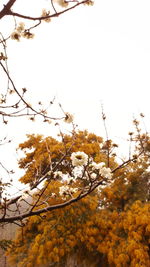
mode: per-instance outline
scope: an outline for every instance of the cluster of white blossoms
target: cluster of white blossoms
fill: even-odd
[[[111,169],[106,167],[102,167],[99,172],[99,174],[103,177],[108,179],[109,181],[112,177]]]
[[[10,35],[11,39],[14,40],[20,41],[20,38],[23,37],[28,39],[32,39],[34,36],[35,35],[28,30],[25,30],[25,24],[22,22],[20,22],[13,33]]]
[[[104,162],[96,163],[94,162],[89,165],[92,167],[93,171],[96,170],[98,170],[100,175],[103,177],[108,179],[108,180],[112,178],[112,174],[111,169],[106,167]]]
[[[93,181],[100,178],[100,175],[103,179],[104,177],[104,182],[103,186],[105,186],[106,182],[106,180],[108,184],[111,180],[112,176],[112,172],[110,168],[106,167],[105,163],[103,162],[98,163],[94,162],[90,162],[90,164],[87,163],[91,160],[86,153],[78,151],[79,152],[73,152],[71,156],[71,159],[73,167],[74,167],[71,173],[71,177],[70,174],[64,174],[63,173],[62,178],[65,184],[59,188],[59,194],[65,198],[72,195],[79,190],[76,188],[72,188],[71,185],[79,179],[89,181],[90,181],[91,184],[91,178]]]
[[[103,162],[98,163],[94,162],[93,162],[90,164],[90,168],[91,166],[93,170],[99,170],[105,166],[105,163]]]
[[[86,166],[88,162],[88,155],[83,152],[79,152],[81,151],[77,152],[73,152],[71,156],[72,164],[72,165],[76,167],[79,166]]]
[[[59,192],[60,196],[66,197],[66,195],[71,195],[77,192],[78,190],[78,188],[71,188],[67,185],[63,186],[62,185],[59,189]]]
[[[72,173],[72,175],[76,178],[74,179],[78,178],[82,178],[83,177],[84,167],[82,166],[77,166],[73,168]]]

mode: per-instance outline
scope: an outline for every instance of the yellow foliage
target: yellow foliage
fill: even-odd
[[[62,263],[69,253],[71,256],[75,251],[80,260],[90,254],[104,266],[115,267],[150,267],[150,210],[148,182],[145,159],[144,157],[138,161],[118,170],[114,174],[114,179],[111,184],[103,189],[100,194],[98,190],[79,201],[67,207],[62,210],[58,209],[47,214],[46,219],[35,216],[29,219],[24,228],[24,239],[22,242],[22,232],[18,234],[13,247],[8,253],[12,264],[18,264],[19,267],[26,266],[38,267],[47,266],[57,263],[62,267]],[[29,140],[19,146],[23,151],[33,149],[30,153],[25,152],[26,157],[20,161],[20,166],[26,169],[26,174],[20,179],[25,183],[28,181],[32,182],[35,178],[35,173],[40,167],[42,174],[49,163],[47,149],[47,145],[51,153],[51,159],[55,161],[59,160],[64,150],[62,143],[51,138],[47,138],[43,140],[41,136],[29,136]],[[64,142],[67,148],[71,147],[70,154],[74,151],[83,151],[93,157],[97,163],[102,161],[107,162],[107,155],[100,148],[99,144],[102,144],[102,139],[93,134],[89,134],[86,132],[79,132],[75,137],[75,144],[71,148],[72,139],[69,135],[64,136]],[[47,188],[46,194],[57,193],[60,185],[60,181],[54,180]],[[48,203],[53,204],[59,203],[63,200],[59,196],[57,199],[51,198]],[[65,167],[63,166],[58,170],[65,171],[69,171],[70,165]],[[117,165],[112,158],[110,163],[113,168]],[[68,155],[68,162],[70,159]]]

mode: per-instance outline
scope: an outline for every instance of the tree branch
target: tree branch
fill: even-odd
[[[0,223],[14,223],[14,221],[22,220],[29,217],[37,215],[50,211],[63,208],[72,204],[80,200],[88,195],[95,190],[98,186],[102,184],[102,180],[91,187],[90,190],[87,191],[82,194],[80,194],[75,198],[73,198],[65,202],[58,204],[46,207],[45,208],[34,211],[30,211],[26,213],[14,216],[8,217],[3,217],[0,219]]]
[[[41,20],[39,21],[44,20],[50,18],[57,17],[75,8],[80,5],[85,4],[90,0],[85,0],[81,2],[79,2],[76,4],[66,9],[59,12],[55,13],[51,15],[46,16],[34,17],[29,16],[17,13],[10,10],[8,10],[8,12],[4,15],[11,15],[9,16],[19,17],[23,19],[31,20],[35,21],[36,20]]]
[[[0,20],[2,18],[9,13],[11,8],[14,4],[16,1],[17,0],[9,0],[9,1],[5,6],[4,4],[4,8],[1,10],[0,15]]]

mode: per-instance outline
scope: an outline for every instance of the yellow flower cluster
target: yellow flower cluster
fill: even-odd
[[[63,209],[62,208],[46,214],[46,220],[35,216],[30,218],[24,228],[24,241],[22,241],[22,232],[20,231],[14,242],[13,248],[8,253],[12,265],[20,267],[27,266],[35,266],[40,267],[45,266],[49,266],[53,263],[60,267],[65,266],[65,258],[74,254],[80,263],[86,258],[87,264],[86,266],[90,266],[90,259],[102,264],[102,266],[131,267],[150,267],[150,261],[149,251],[150,243],[150,215],[149,186],[148,182],[149,174],[146,170],[148,164],[144,156],[139,162],[132,162],[124,168],[121,168],[114,172],[112,181],[100,192],[96,190],[78,202]],[[71,163],[62,165],[58,171],[60,175],[56,176],[49,185],[46,190],[45,195],[49,196],[48,205],[55,205],[63,202],[62,196],[58,193],[62,184],[60,178],[62,173],[71,173],[72,168],[71,159],[71,155],[76,156],[78,161],[83,160],[87,163],[87,156],[92,157],[95,163],[90,166],[97,171],[105,166],[101,162],[107,163],[107,153],[100,150],[99,145],[103,139],[93,134],[88,134],[86,131],[77,133],[72,147],[72,139],[69,135],[64,135],[63,143],[48,136],[44,141],[41,136],[30,135],[27,141],[20,145],[20,149],[25,151],[25,156],[19,162],[20,167],[26,169],[26,174],[20,179],[25,183],[29,183],[34,181],[37,168],[44,172],[49,163],[49,156],[46,144],[51,148],[51,158],[57,162],[64,151],[64,144],[67,148],[71,147],[70,154],[65,158]],[[112,157],[110,160],[110,168],[114,169],[117,165]],[[78,181],[75,187],[80,188],[82,181]],[[51,197],[53,193],[57,197]],[[73,185],[67,184],[68,188]]]

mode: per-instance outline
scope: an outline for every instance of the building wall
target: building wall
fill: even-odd
[[[0,239],[3,240],[3,239],[10,240],[14,238],[15,236],[15,234],[17,227],[15,224],[10,224],[0,227]],[[5,255],[5,251],[0,248],[0,267],[9,267],[7,266],[12,267],[8,265],[6,256]]]

